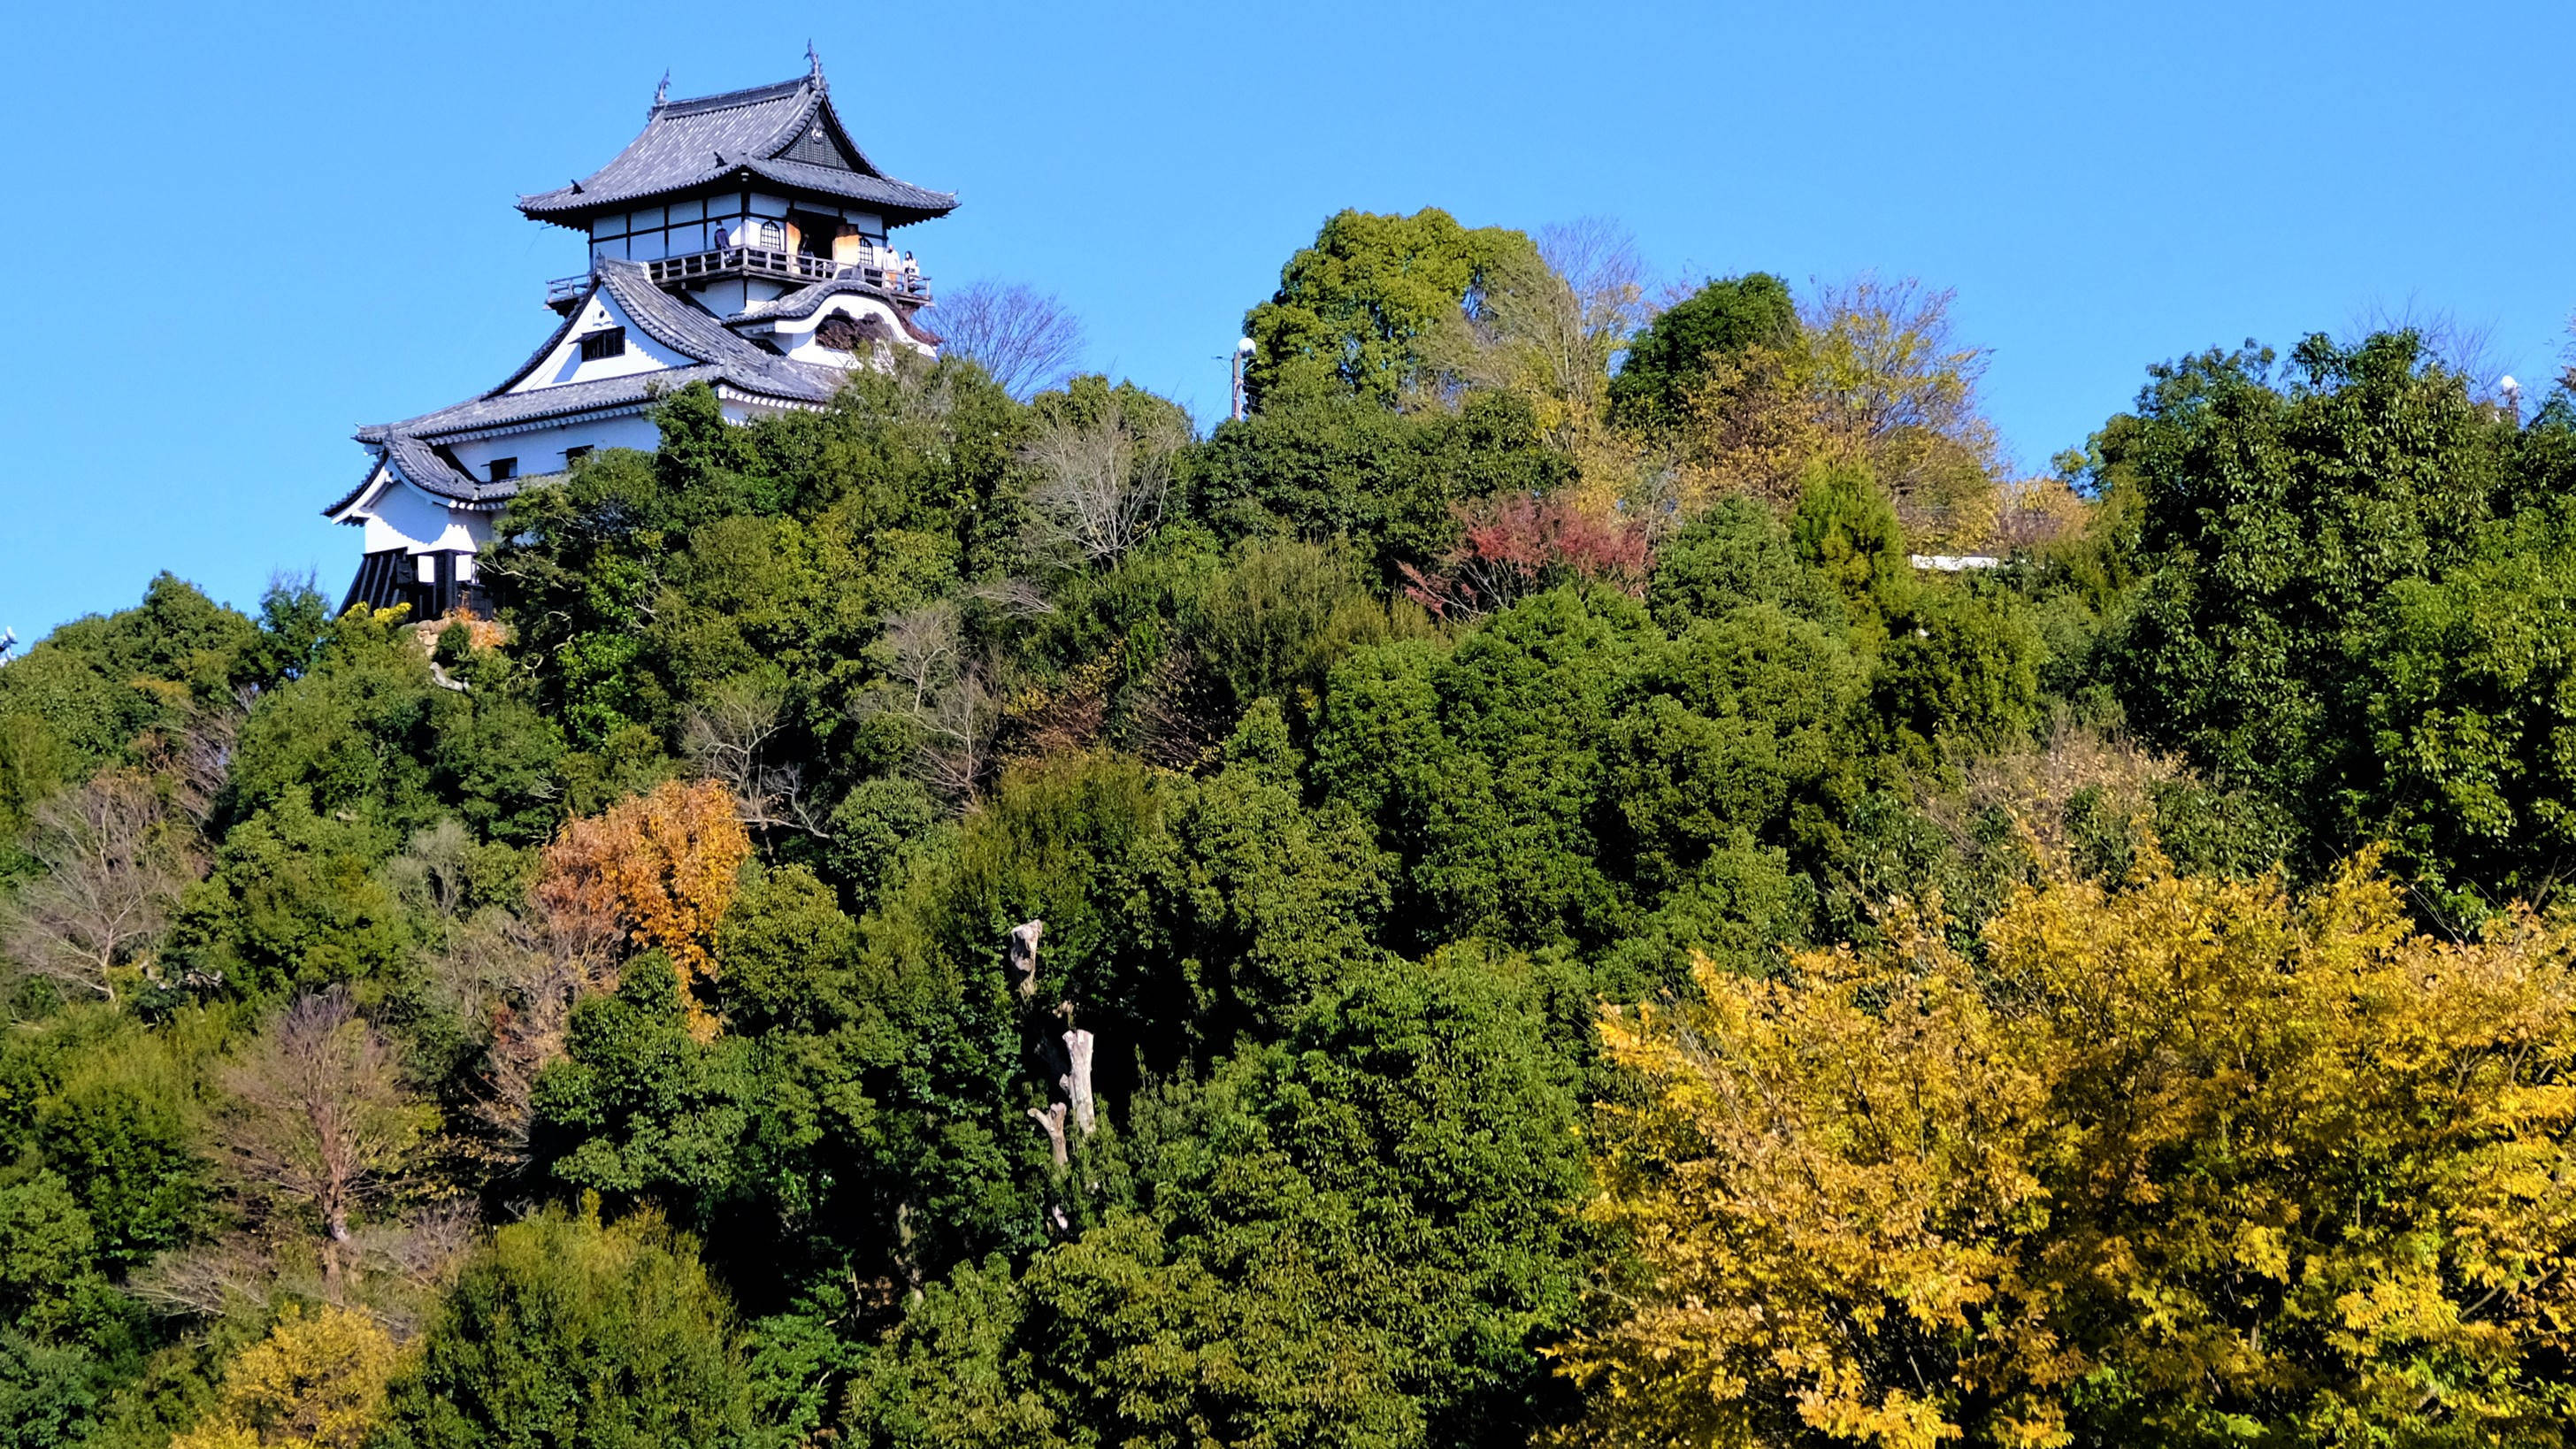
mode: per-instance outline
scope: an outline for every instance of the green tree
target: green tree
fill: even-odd
[[[1864,672],[1838,638],[1765,602],[1740,606],[1718,619],[1700,621],[1656,654],[1637,679],[1643,696],[1615,725],[1606,798],[1619,815],[1618,848],[1637,880],[1651,888],[1672,889],[1737,838],[1778,847],[1791,843],[1793,818],[1830,809],[1848,787],[1855,709],[1862,699]]]
[[[1375,823],[1380,844],[1403,858],[1405,873],[1392,919],[1409,927],[1398,939],[1399,949],[1427,949],[1445,939],[1484,932],[1517,943],[1598,942],[1617,930],[1628,903],[1603,864],[1599,812],[1606,746],[1626,679],[1659,636],[1639,604],[1612,591],[1564,588],[1533,596],[1487,620],[1445,654],[1424,644],[1400,643],[1360,652],[1336,668],[1316,739],[1316,772],[1326,791]]]
[[[1257,348],[1245,370],[1247,388],[1256,407],[1339,392],[1385,405],[1422,380],[1427,341],[1474,304],[1473,295],[1501,263],[1533,252],[1525,234],[1504,228],[1467,228],[1437,207],[1406,216],[1343,211],[1326,220],[1312,245],[1298,251],[1284,267],[1275,297],[1248,312],[1244,329]]]
[[[71,1060],[60,1085],[43,1099],[35,1114],[34,1140],[46,1164],[62,1176],[91,1225],[100,1262],[112,1268],[131,1268],[196,1237],[208,1191],[206,1164],[201,1156],[198,1099],[205,1064],[175,1052],[166,1036],[126,1027]]]
[[[1191,513],[1225,540],[1284,535],[1314,543],[1347,543],[1383,587],[1397,584],[1401,564],[1429,565],[1459,537],[1454,507],[1474,498],[1551,492],[1573,476],[1572,462],[1547,446],[1527,401],[1498,393],[1468,392],[1455,411],[1392,412],[1374,402],[1341,394],[1283,397],[1244,421],[1223,423],[1186,463],[1183,498]]]
[[[1797,555],[1826,579],[1842,602],[1844,618],[1857,645],[1867,650],[1885,636],[1891,618],[1906,605],[1914,586],[1904,534],[1892,504],[1864,467],[1850,464],[1818,464],[1808,468],[1789,528]]]
[[[2399,580],[2357,631],[2355,646],[2364,663],[2354,726],[2362,733],[2351,785],[2369,790],[2355,805],[2357,824],[2391,840],[2398,864],[2441,895],[2449,912],[2474,920],[2503,897],[2542,897],[2576,857],[2576,633],[2569,623],[2576,597],[2576,518],[2560,500],[2489,527],[2441,578]]]
[[[1990,750],[2010,747],[2037,722],[2041,644],[2018,594],[1966,584],[1915,589],[1881,653],[1876,686],[1880,707],[1904,752],[1943,741]]]
[[[2518,548],[2490,522],[2566,489],[2569,421],[2563,408],[2520,430],[2471,399],[2466,380],[2430,361],[2413,333],[2389,333],[2346,347],[2312,336],[2278,375],[2268,352],[2207,353],[2154,369],[2134,415],[2114,419],[2095,440],[2096,470],[2107,486],[2136,495],[2129,516],[2144,577],[2105,660],[2130,724],[2152,745],[2179,751],[2220,780],[2254,787],[2286,808],[2305,830],[2307,866],[2393,826],[2419,851],[2404,864],[2474,893],[2497,892],[2556,869],[2549,856],[2510,860],[2483,845],[2501,817],[2481,810],[2475,784],[2443,806],[2472,812],[2466,829],[2421,830],[2421,809],[2455,770],[2471,779],[2538,743],[2495,743],[2471,685],[2448,701],[2426,691],[2427,672],[2480,647],[2471,634],[2439,622],[2466,595],[2444,582],[2456,569],[2488,570],[2488,585],[2547,593],[2545,578],[2504,560]],[[2547,605],[2508,593],[2495,602],[2506,614]],[[2535,541],[2549,526],[2536,520],[2521,537]],[[2459,865],[2484,879],[2451,879]]]
[[[1745,604],[1773,604],[1792,614],[1833,628],[1844,622],[1841,600],[1823,575],[1803,563],[1780,516],[1755,499],[1738,495],[1725,497],[1661,542],[1657,549],[1646,600],[1657,623],[1670,633],[1681,634],[1695,620],[1714,620]]]
[[[1648,427],[1678,419],[1707,374],[1712,359],[1739,356],[1754,346],[1786,350],[1796,336],[1798,321],[1795,301],[1786,283],[1777,276],[1759,272],[1708,281],[1688,297],[1661,311],[1629,344],[1624,362],[1608,387],[1613,422]]]
[[[926,1294],[853,1392],[852,1417],[881,1445],[983,1445],[1118,1442],[1148,1445],[1460,1445],[1516,1441],[1552,1408],[1537,1347],[1572,1316],[1578,1300],[1570,1205],[1582,1182],[1571,1151],[1572,1068],[1543,1026],[1541,989],[1525,963],[1462,951],[1427,967],[1393,961],[1355,973],[1302,1018],[1281,1045],[1236,1056],[1201,1084],[1177,1084],[1140,1096],[1121,1153],[1137,1196],[1076,1240],[1039,1254],[1016,1285],[1000,1261],[967,1268]]]
[[[603,1224],[593,1206],[575,1215],[553,1208],[499,1230],[469,1265],[420,1342],[416,1359],[394,1379],[383,1424],[370,1442],[384,1449],[483,1449],[496,1445],[554,1449],[636,1449],[682,1443],[722,1448],[771,1442],[752,1417],[745,1351],[729,1303],[698,1261],[694,1244],[645,1212]]]

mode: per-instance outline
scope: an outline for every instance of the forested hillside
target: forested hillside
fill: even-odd
[[[1333,217],[1249,316],[1251,416],[1201,432],[1170,402],[1093,375],[1017,398],[966,352],[857,372],[831,409],[735,427],[701,387],[662,399],[658,453],[602,453],[516,498],[480,563],[497,618],[347,612],[289,581],[246,617],[164,574],[131,610],[65,625],[0,671],[0,1446],[1026,1446],[2554,1444],[2576,1420],[2576,974],[2555,884],[2576,860],[2576,404],[2492,397],[2410,331],[2209,353],[2152,365],[2133,404],[2041,474],[2018,468],[1978,409],[1982,359],[1927,287],[1740,276],[1656,297],[1613,232],[1473,230],[1430,212]]]

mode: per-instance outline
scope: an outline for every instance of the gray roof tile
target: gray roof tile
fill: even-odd
[[[920,299],[903,298],[852,276],[815,283],[767,302],[758,303],[725,320],[727,326],[803,318],[812,315],[831,298],[842,295],[868,295],[903,302]],[[945,339],[919,322],[916,307],[899,305],[894,309],[906,332],[923,344],[936,347]]]
[[[647,403],[660,393],[699,382],[722,385],[754,396],[807,404],[827,402],[847,379],[841,369],[793,361],[766,351],[732,334],[712,312],[652,285],[642,265],[605,259],[596,266],[594,287],[603,288],[640,331],[691,360],[692,365],[511,392],[560,342],[581,312],[578,307],[533,356],[497,388],[464,402],[400,422],[360,427],[357,440],[381,451],[407,480],[434,496],[471,504],[499,502],[517,493],[519,481],[489,482],[474,479],[439,453],[438,440],[481,430],[543,421]],[[323,511],[335,515],[355,502],[365,487],[361,486]]]
[[[482,482],[455,465],[431,444],[415,436],[399,434],[385,440],[389,459],[395,470],[424,491],[462,503],[498,503],[516,494],[518,481]]]
[[[733,170],[748,169],[783,185],[878,206],[893,225],[943,215],[957,205],[953,194],[929,191],[884,176],[851,139],[832,106],[818,67],[813,74],[791,81],[718,95],[656,104],[643,131],[600,171],[570,186],[520,198],[519,208],[531,218],[572,225],[595,213],[706,185]],[[856,167],[850,170],[784,157],[819,123]]]
[[[721,380],[727,370],[720,366],[700,365],[562,385],[516,393],[496,391],[398,423],[360,428],[356,435],[360,442],[378,446],[397,436],[442,437],[488,428],[532,422],[643,402],[657,388],[678,388],[692,382]]]
[[[724,320],[726,325],[733,326],[754,322],[802,318],[813,314],[821,305],[835,296],[862,295],[893,299],[895,294],[854,277],[845,277],[813,283],[774,299],[754,304]]]
[[[958,204],[954,194],[935,192],[900,181],[786,158],[771,158],[748,162],[748,169],[792,189],[816,192],[882,208],[892,225],[946,214]]]

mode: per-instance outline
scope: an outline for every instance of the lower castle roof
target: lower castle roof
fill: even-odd
[[[729,331],[725,321],[695,302],[653,286],[641,264],[603,258],[595,264],[590,297],[603,289],[636,327],[660,345],[691,360],[691,365],[514,392],[510,391],[560,345],[584,310],[576,305],[542,347],[497,387],[463,402],[396,423],[360,427],[355,438],[378,451],[379,460],[422,491],[455,503],[496,507],[519,490],[517,480],[478,481],[447,454],[443,443],[488,430],[639,409],[667,391],[702,381],[747,398],[810,406],[828,401],[847,379],[841,368],[795,361],[767,352]],[[371,467],[366,481],[322,511],[336,517],[358,502],[377,475]],[[827,291],[828,285],[802,291],[784,302]]]

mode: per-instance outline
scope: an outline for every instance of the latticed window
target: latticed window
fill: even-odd
[[[603,360],[624,355],[627,349],[625,329],[621,326],[612,326],[584,335],[580,340],[580,354],[583,361]]]

